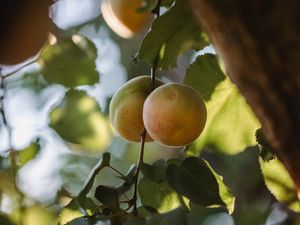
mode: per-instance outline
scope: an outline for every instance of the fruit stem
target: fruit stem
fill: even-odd
[[[159,55],[157,55],[154,61],[153,65],[151,69],[151,78],[152,86],[151,90],[152,92],[155,88],[155,80],[156,70],[158,65],[159,59]],[[152,12],[156,15],[156,18],[160,16],[160,6],[161,0],[159,0],[156,7]]]
[[[141,136],[140,152],[139,159],[136,170],[135,177],[134,187],[134,191],[132,199],[133,203],[133,214],[136,215],[137,215],[137,196],[138,180],[139,172],[140,174],[141,165],[143,162],[144,154],[144,150],[146,135],[147,133],[145,128],[144,128],[140,136]]]
[[[137,197],[138,179],[139,175],[144,156],[144,151],[146,136],[147,132],[145,127],[140,135],[141,139],[140,144],[140,152],[139,159],[136,170],[135,177],[134,187],[134,191],[132,199],[133,203],[133,214],[136,215],[138,214],[137,209]],[[156,56],[152,67],[151,68],[151,93],[155,88],[155,81],[156,71],[158,64],[159,60],[159,56]],[[155,8],[152,12],[156,15],[156,18],[160,16],[160,6],[161,0],[158,0],[157,6]]]

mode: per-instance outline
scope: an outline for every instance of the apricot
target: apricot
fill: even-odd
[[[152,14],[148,12],[142,13],[136,11],[142,5],[143,1],[141,0],[103,0],[102,2],[101,9],[102,15],[105,21],[110,28],[118,35],[124,38],[131,38],[145,30],[149,27],[151,22],[153,18]]]
[[[49,8],[52,4],[52,0],[40,0],[38,1],[34,0],[10,0],[6,1],[1,1],[1,5],[0,9],[1,17],[0,24],[1,30],[0,53],[0,65],[11,65],[20,63],[37,54],[47,40],[49,32],[51,28],[51,20],[49,17]]]
[[[147,98],[143,107],[143,120],[145,128],[152,139],[164,146],[184,146],[193,142],[201,133],[204,128],[206,120],[206,107],[204,102],[199,93],[190,87],[185,85],[172,83],[174,84],[166,84],[155,89]]]
[[[144,128],[143,119],[142,117],[143,105],[147,97],[151,91],[152,84],[150,76],[140,76],[130,80],[117,90],[112,99],[110,103],[109,112],[109,116],[112,126],[117,133],[123,138],[129,141],[135,142],[139,142],[141,139],[141,134]],[[163,84],[160,80],[156,80],[155,85],[157,87]],[[146,137],[146,141],[152,141],[148,134]]]

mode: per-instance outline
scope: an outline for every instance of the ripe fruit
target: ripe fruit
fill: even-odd
[[[142,4],[142,0],[103,0],[101,7],[101,11],[104,19],[108,25],[115,33],[124,38],[131,38],[137,34],[148,28],[153,17],[152,13],[145,12],[147,13],[140,13],[136,11]]]
[[[131,141],[135,142],[139,142],[141,138],[140,135],[144,128],[142,116],[143,104],[148,95],[151,91],[151,78],[148,76],[139,76],[129,81],[122,86],[114,95],[111,101],[110,106],[109,113],[110,121],[113,127],[118,134],[125,139]],[[156,80],[156,87],[157,87],[163,84],[160,80]],[[153,141],[147,134],[146,141]]]
[[[20,1],[16,0],[9,0],[7,1],[1,1],[1,5],[0,9],[1,17],[0,24],[1,30],[0,53],[0,65],[10,65],[19,63],[37,54],[44,44],[47,39],[51,24],[51,21],[49,17],[49,8],[53,0],[24,0]]]
[[[161,144],[167,146],[184,146],[189,144],[195,140],[201,133],[204,127],[206,120],[206,106],[201,96],[195,90],[188,86],[179,84],[166,84],[159,87],[152,92],[145,101],[143,109],[143,121],[146,129],[152,139]]]

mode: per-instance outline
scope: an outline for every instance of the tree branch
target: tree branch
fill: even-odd
[[[263,130],[276,154],[286,167],[298,188],[298,195],[300,196],[300,101],[300,31],[298,23],[300,16],[300,1],[292,0],[288,2],[282,0],[266,1],[251,0],[247,1],[231,0],[224,1],[210,0],[187,0],[190,7],[197,21],[208,34],[218,53],[225,63],[226,69],[231,79],[238,87],[262,123]]]

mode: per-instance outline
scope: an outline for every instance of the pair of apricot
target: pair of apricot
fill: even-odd
[[[189,144],[195,140],[201,133],[204,127],[206,120],[206,107],[204,101],[197,91],[188,86],[175,83],[165,84],[159,80],[155,81],[156,89],[151,92],[152,85],[150,76],[140,76],[129,81],[125,84],[116,92],[111,101],[110,108],[110,120],[113,127],[120,136],[129,141],[138,142],[141,140],[141,134],[144,128],[147,130],[146,141],[155,141],[165,146],[184,146]]]

